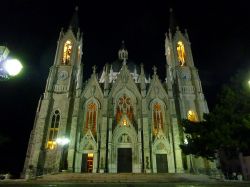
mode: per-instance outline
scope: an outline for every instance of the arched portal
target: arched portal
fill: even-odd
[[[140,163],[141,157],[141,146],[138,142],[138,136],[134,127],[131,123],[131,122],[125,114],[123,117],[122,115],[120,122],[116,127],[113,134],[112,138],[112,142],[111,149],[109,156],[110,160],[109,171],[112,173],[140,173],[141,171],[141,167]],[[124,121],[126,121],[126,125],[124,125]]]

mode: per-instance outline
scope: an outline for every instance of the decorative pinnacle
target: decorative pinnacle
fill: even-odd
[[[93,70],[93,74],[97,73],[96,72],[96,66],[95,64],[92,68]]]
[[[157,74],[157,70],[156,66],[152,66],[154,67],[152,68],[154,72],[154,76],[155,75]]]
[[[126,65],[127,62],[125,57],[123,60],[123,65]]]
[[[123,39],[121,46],[121,47],[118,52],[118,56],[119,60],[123,60],[123,61],[124,63],[122,64],[127,63],[125,62],[124,61],[126,61],[128,58],[128,52],[125,46],[125,43]]]

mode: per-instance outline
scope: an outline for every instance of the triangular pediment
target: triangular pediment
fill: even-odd
[[[153,152],[164,153],[170,153],[171,151],[170,145],[166,137],[163,132],[163,131],[160,130],[155,137],[153,144]]]
[[[183,40],[184,44],[186,44],[190,45],[190,43],[187,39],[180,31],[176,31],[175,35],[174,36],[174,40],[172,40],[176,43],[181,40],[182,42]]]
[[[63,41],[64,39],[65,41],[69,39],[74,43],[77,42],[76,37],[71,29],[68,29],[65,33],[63,37]]]
[[[98,147],[96,147],[97,144],[91,131],[92,130],[88,130],[84,136],[81,141],[82,149],[87,150],[94,150]]]
[[[93,97],[97,98],[98,99],[102,99],[103,97],[103,93],[99,83],[95,74],[92,74],[91,78],[88,80],[87,84],[84,89],[82,93],[82,97],[88,98]]]
[[[130,127],[132,124],[127,116],[128,115],[125,115],[123,114],[119,122],[118,123],[119,126],[123,126]]]
[[[151,81],[148,92],[147,91],[147,96],[145,97],[152,98],[159,98],[163,100],[164,98],[168,98],[168,97],[167,93],[163,87],[163,86],[157,75],[154,75],[153,79]]]
[[[141,98],[141,95],[138,88],[135,83],[126,65],[123,65],[121,69],[119,74],[118,74],[116,82],[113,85],[110,93],[113,98],[121,89],[126,88],[135,94],[137,98]]]

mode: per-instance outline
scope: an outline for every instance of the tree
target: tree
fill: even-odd
[[[206,114],[205,116],[204,114],[204,119],[207,119],[200,122],[193,122],[186,119],[183,120],[182,123],[186,137],[186,141],[185,139],[186,144],[180,146],[183,152],[188,155],[191,154],[198,156],[204,157],[210,160],[212,160],[215,158],[215,154],[217,147],[216,130],[214,133],[212,123],[210,123],[210,115]]]
[[[250,86],[248,83],[250,76],[250,72],[246,69],[240,71],[231,79],[230,83],[224,86],[218,96],[218,101],[214,108],[210,113],[204,115],[204,120],[199,122],[192,122],[187,120],[183,120],[182,123],[187,140],[188,144],[180,146],[185,154],[192,154],[197,156],[201,156],[210,159],[215,159],[215,153],[218,152],[223,151],[227,153],[227,156],[236,156],[239,152],[248,153],[249,155],[250,145]]]

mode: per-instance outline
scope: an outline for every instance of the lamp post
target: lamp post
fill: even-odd
[[[62,147],[62,153],[60,163],[60,171],[67,170],[67,155],[65,151],[66,147],[66,145],[68,145],[70,141],[70,139],[65,137],[60,137],[62,138],[57,138],[56,141],[57,144]]]
[[[189,157],[190,169],[190,173],[194,173],[193,163],[192,160],[192,154],[191,154],[187,157]],[[187,138],[184,138],[184,143],[187,147],[189,143],[187,139]]]
[[[5,46],[0,46],[0,79],[1,81],[6,80],[10,78],[19,74],[23,67],[21,63],[18,59],[13,59],[15,58],[8,57],[9,53],[9,49]]]

